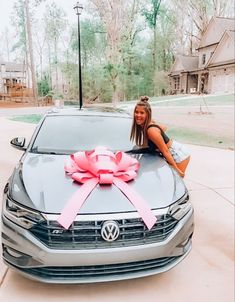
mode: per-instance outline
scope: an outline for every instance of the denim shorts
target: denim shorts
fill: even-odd
[[[184,145],[178,142],[173,140],[171,147],[169,147],[169,150],[176,163],[180,163],[181,162],[190,156],[190,152],[188,148]]]

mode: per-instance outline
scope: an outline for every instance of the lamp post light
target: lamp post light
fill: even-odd
[[[81,54],[80,37],[80,17],[83,7],[78,1],[75,6],[73,8],[75,11],[78,18],[77,34],[78,36],[78,62],[79,80],[79,106],[81,110],[83,104],[82,99],[82,82],[81,65]]]

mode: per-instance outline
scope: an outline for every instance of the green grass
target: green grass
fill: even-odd
[[[167,97],[163,99],[161,98],[155,97],[157,98],[151,98],[151,105],[154,106],[200,106],[200,105],[204,106],[208,105],[209,106],[234,105],[234,95],[202,95],[204,96],[199,96],[191,97],[186,99],[184,98],[189,96],[182,96],[177,98]]]
[[[19,115],[11,117],[10,120],[15,121],[23,122],[27,123],[31,123],[36,124],[41,120],[42,116],[43,115],[35,114],[30,114],[28,115]]]
[[[234,141],[227,137],[221,137],[214,135],[209,135],[203,132],[196,131],[188,128],[181,128],[173,126],[171,126],[171,130],[167,131],[167,135],[169,135],[169,137],[173,137],[176,140],[183,143],[192,144],[211,147],[219,148],[228,149],[234,150]]]

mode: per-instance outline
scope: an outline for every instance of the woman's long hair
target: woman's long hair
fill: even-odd
[[[149,97],[147,96],[141,96],[140,100],[137,103],[134,109],[133,115],[133,119],[130,137],[130,140],[135,141],[136,145],[141,146],[147,146],[148,139],[147,136],[147,128],[150,123],[152,119],[152,112],[150,104],[148,103]],[[141,126],[136,124],[135,117],[136,106],[142,106],[145,111],[147,115],[144,125]]]

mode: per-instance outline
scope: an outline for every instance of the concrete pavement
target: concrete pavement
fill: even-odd
[[[191,199],[195,209],[195,231],[193,239],[193,249],[187,258],[172,270],[163,274],[144,278],[125,281],[95,284],[71,285],[48,285],[29,280],[8,269],[1,262],[1,278],[0,301],[27,301],[58,301],[102,302],[131,301],[166,302],[170,301],[191,302],[205,301],[222,302],[234,302],[234,152],[229,150],[217,149],[191,145],[192,158],[186,176],[185,181],[190,191]],[[30,137],[35,125],[10,121],[0,116],[0,127],[1,131],[0,140],[0,187],[1,193],[5,183],[13,168],[22,153],[9,145],[9,140],[14,137],[21,136]]]

